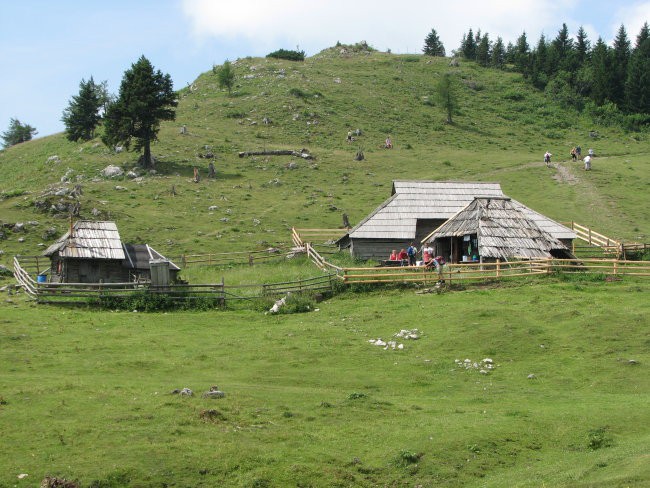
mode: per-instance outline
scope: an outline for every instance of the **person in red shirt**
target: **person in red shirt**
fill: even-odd
[[[394,261],[398,260],[398,255],[396,251],[397,250],[392,250],[392,253],[390,255],[389,260]]]
[[[399,252],[398,259],[401,260],[408,260],[408,255],[405,249],[401,249],[400,254]]]

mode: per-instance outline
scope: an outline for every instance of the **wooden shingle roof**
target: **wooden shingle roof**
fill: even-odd
[[[445,220],[454,215],[472,201],[476,196],[500,197],[504,196],[499,183],[465,182],[443,181],[415,181],[395,180],[393,184],[393,194],[362,221],[349,231],[349,238],[385,238],[409,240],[415,238],[417,221],[421,219],[432,219]]]
[[[57,252],[64,258],[81,258],[115,260],[123,260],[125,256],[120,236],[115,223],[110,221],[77,221],[70,230],[44,251],[43,256],[50,256]]]
[[[506,259],[511,258],[533,258],[552,257],[551,250],[557,250],[568,251],[565,245],[558,239],[538,226],[534,219],[528,216],[523,205],[506,198],[477,198],[424,239],[428,242],[433,242],[436,238],[459,237],[472,234],[476,234],[478,238],[478,252],[482,257]]]

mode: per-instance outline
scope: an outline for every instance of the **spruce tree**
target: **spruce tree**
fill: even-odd
[[[590,49],[590,41],[588,40],[587,33],[581,25],[576,36],[575,49],[576,61],[579,66],[582,66],[589,59]]]
[[[36,129],[28,124],[23,124],[17,119],[11,118],[8,130],[2,133],[1,137],[3,140],[3,144],[5,148],[24,142],[31,140],[33,136],[38,133]]]
[[[541,89],[545,88],[548,81],[548,69],[549,60],[548,45],[544,34],[541,34],[540,38],[535,49],[531,54],[530,78],[534,86]]]
[[[640,31],[636,39],[635,48],[633,49],[637,50],[641,45],[644,41],[650,38],[650,27],[647,22],[645,22]]]
[[[630,54],[630,43],[624,25],[621,25],[615,38],[613,43],[612,54],[612,74],[610,100],[620,108],[622,108],[625,102],[625,85],[627,77],[627,70]]]
[[[461,52],[464,58],[470,60],[475,60],[476,56],[476,48],[477,48],[473,32],[471,28],[470,28],[466,36],[464,34],[461,46]]]
[[[626,111],[633,113],[641,113],[650,115],[650,38],[646,38],[636,47],[630,59],[628,66],[628,74],[625,87],[626,89]]]
[[[443,57],[446,55],[444,46],[440,40],[435,29],[432,29],[425,39],[425,43],[423,48],[423,52],[425,55]]]
[[[498,69],[502,69],[505,65],[506,57],[506,51],[504,47],[503,41],[501,37],[497,37],[497,39],[494,44],[492,50],[490,62],[491,66]]]
[[[458,103],[456,92],[456,85],[453,73],[448,72],[443,74],[438,83],[436,89],[437,97],[440,104],[444,109],[446,113],[446,121],[449,125],[453,123],[453,114],[457,111]]]
[[[524,31],[517,40],[514,51],[514,62],[516,70],[522,73],[526,76],[528,75],[528,70],[530,54],[530,48],[527,41],[526,33]]]
[[[476,59],[479,64],[484,67],[489,65],[490,58],[490,54],[491,42],[490,44],[488,33],[485,33],[481,38],[480,42],[477,47],[476,55]]]
[[[151,142],[156,140],[161,121],[175,120],[175,108],[178,104],[171,79],[169,74],[162,74],[160,70],[156,71],[148,59],[143,56],[124,73],[117,99],[109,104],[105,118],[105,133],[103,137],[104,143],[110,146],[117,144],[123,144],[128,150],[133,139],[135,139],[135,151],[143,151],[141,163],[144,168],[153,168],[153,161],[151,157]]]
[[[229,94],[233,93],[232,92],[232,87],[234,86],[235,76],[234,70],[231,63],[227,59],[219,70],[218,68],[217,74],[219,86],[222,88],[226,88]]]
[[[67,139],[75,142],[79,140],[89,140],[93,138],[95,129],[100,121],[99,111],[102,105],[99,94],[99,85],[95,84],[92,77],[86,82],[83,78],[79,85],[79,94],[72,97],[67,108],[63,112],[62,120],[65,126],[65,130]]]
[[[591,89],[591,97],[598,106],[603,105],[609,98],[611,93],[612,77],[612,72],[611,67],[612,63],[610,49],[599,36],[591,55],[591,62],[593,78],[593,83]]]

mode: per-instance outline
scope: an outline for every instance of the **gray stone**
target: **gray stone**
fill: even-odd
[[[112,165],[110,165],[106,167],[101,171],[102,176],[106,177],[107,178],[111,178],[121,176],[125,173],[124,172],[120,167]]]
[[[13,227],[13,232],[24,232],[25,230],[25,224],[23,223],[16,223]]]
[[[218,390],[209,390],[211,391],[204,392],[202,395],[203,398],[209,398],[213,399],[224,398],[226,394],[222,391]]]

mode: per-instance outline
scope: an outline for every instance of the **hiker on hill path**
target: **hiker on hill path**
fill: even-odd
[[[573,162],[577,161],[577,152],[576,147],[573,147],[570,153],[571,157]]]
[[[590,171],[591,169],[591,161],[592,157],[588,155],[584,157],[584,167],[585,171]]]
[[[392,143],[390,136],[388,136],[385,141],[385,148],[388,149],[392,149],[393,146]]]
[[[581,146],[579,145],[577,146],[576,147],[576,153],[578,158],[581,158]]]
[[[347,142],[350,143],[352,142],[352,132],[350,129],[347,134]]]
[[[548,151],[546,151],[546,152],[544,155],[544,161],[547,167],[550,167],[551,165],[551,158],[552,154]]]

